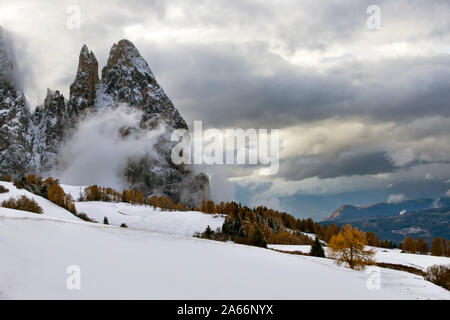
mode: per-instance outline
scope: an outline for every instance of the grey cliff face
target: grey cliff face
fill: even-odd
[[[27,172],[29,163],[31,156],[31,137],[29,133],[30,127],[30,112],[26,105],[25,99],[23,94],[16,83],[15,64],[14,58],[8,46],[0,27],[0,172],[9,172],[22,174]]]
[[[59,91],[52,92],[49,88],[43,106],[38,106],[32,116],[33,132],[33,167],[31,171],[41,173],[50,172],[57,164],[57,155],[67,132],[70,127],[67,118],[66,101]]]

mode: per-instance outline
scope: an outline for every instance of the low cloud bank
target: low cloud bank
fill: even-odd
[[[54,175],[60,178],[62,182],[75,185],[91,185],[96,184],[115,188],[119,190],[128,187],[123,174],[129,159],[146,156],[159,157],[154,148],[159,137],[166,132],[165,127],[161,124],[155,130],[140,129],[139,124],[143,113],[125,106],[121,106],[113,110],[100,111],[89,116],[80,123],[76,131],[63,146],[59,156],[59,165]],[[123,135],[123,131],[127,131],[127,135]]]

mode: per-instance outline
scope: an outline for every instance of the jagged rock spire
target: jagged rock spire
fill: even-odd
[[[70,88],[70,102],[72,108],[76,109],[77,112],[87,107],[92,107],[94,104],[96,96],[96,87],[99,80],[98,73],[98,62],[93,52],[89,50],[87,46],[83,44],[79,57],[79,63],[76,77]]]
[[[169,125],[175,128],[183,128],[187,129],[187,125],[172,102],[158,83],[148,64],[133,44],[127,40],[122,40],[112,46],[107,64],[102,71],[102,93],[112,97],[115,102],[126,103],[133,107],[138,107],[144,111],[149,117],[157,118],[165,120]]]
[[[121,73],[125,76],[135,76],[139,75],[143,77],[149,82],[156,81],[154,76],[144,58],[140,54],[132,42],[128,40],[124,39],[117,42],[119,43],[113,45],[111,49],[107,64],[102,71],[102,78],[108,78],[108,74],[118,67],[126,67],[130,69],[122,68],[127,73]],[[124,79],[123,77],[120,78]]]

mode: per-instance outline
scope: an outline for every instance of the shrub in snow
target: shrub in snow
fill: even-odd
[[[1,185],[0,186],[0,193],[6,193],[10,191],[8,189]]]
[[[123,223],[119,226],[122,228],[128,228],[128,226],[124,223]]]
[[[426,271],[425,279],[438,285],[448,290],[450,290],[450,265],[434,265],[427,268],[427,273]]]
[[[77,212],[73,213],[75,216],[87,222],[96,223],[98,222],[96,221],[95,220],[88,217],[87,214],[83,213],[75,213]]]
[[[105,225],[109,225],[109,222],[107,217],[105,215],[103,222]]]
[[[7,200],[2,202],[1,206],[7,208],[18,210],[31,212],[39,214],[42,214],[43,212],[42,208],[40,207],[34,199],[31,199],[23,195],[19,198],[15,199],[16,198],[11,198]]]
[[[15,179],[13,183],[13,184],[16,188],[20,190],[21,189],[23,189],[26,182],[25,179],[25,177],[22,177],[22,179]]]
[[[211,238],[214,233],[214,231],[212,231],[212,230],[209,225],[208,225],[204,233],[203,234],[203,238],[210,239],[211,239]]]

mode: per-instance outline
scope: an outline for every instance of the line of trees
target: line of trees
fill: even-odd
[[[430,253],[435,256],[446,256],[450,257],[450,241],[444,238],[435,238],[432,242],[431,251],[428,244],[422,236],[416,241],[413,237],[408,237],[398,246],[404,251],[410,253],[426,254]]]
[[[82,195],[80,195],[80,201],[92,201],[115,202],[123,202],[135,205],[147,205],[164,210],[189,211],[189,208],[185,204],[179,203],[175,203],[173,200],[166,196],[162,196],[154,195],[148,198],[145,198],[140,190],[126,189],[120,193],[112,188],[102,187],[96,185],[85,187]]]
[[[301,232],[314,232],[322,227],[311,219],[303,220],[295,218],[287,213],[281,212],[264,207],[250,208],[239,203],[235,202],[222,202],[216,205],[212,200],[202,202],[201,206],[194,209],[198,211],[209,214],[220,214],[226,216],[221,231],[206,230],[203,234],[196,235],[205,238],[225,241],[230,240],[236,243],[265,247],[268,243],[275,244],[310,245],[314,242],[311,237]]]
[[[77,212],[74,201],[71,195],[65,193],[63,189],[59,184],[59,180],[49,177],[44,180],[39,175],[29,174],[19,179],[13,179],[14,186],[19,189],[24,189],[34,194],[42,197],[64,208],[69,211],[73,214],[77,214]]]
[[[240,243],[244,243],[248,242],[249,235],[252,231],[249,225],[257,226],[267,239],[268,243],[275,244],[296,244],[301,245],[308,244],[312,244],[313,240],[308,236],[302,233],[309,233],[316,234],[319,239],[329,243],[332,237],[340,233],[344,228],[335,224],[321,225],[310,218],[304,219],[296,218],[288,213],[275,210],[262,206],[255,208],[250,208],[239,203],[235,202],[221,202],[217,204],[213,200],[203,201],[200,206],[193,209],[208,214],[218,214],[225,215],[226,219],[222,229],[222,235],[216,234],[217,239],[229,239]],[[380,239],[372,232],[365,233],[367,245],[386,248],[395,248],[396,244],[391,241],[384,241]],[[223,236],[228,234],[228,238]]]
[[[164,210],[187,211],[189,210],[188,206],[182,203],[178,203],[176,204],[172,199],[168,198],[170,197],[153,195],[148,200],[148,204],[154,207],[156,207],[160,208]]]
[[[115,202],[120,202],[122,198],[122,194],[118,192],[111,188],[100,187],[96,185],[94,185],[85,188],[83,193],[80,196],[80,201],[92,201]]]

